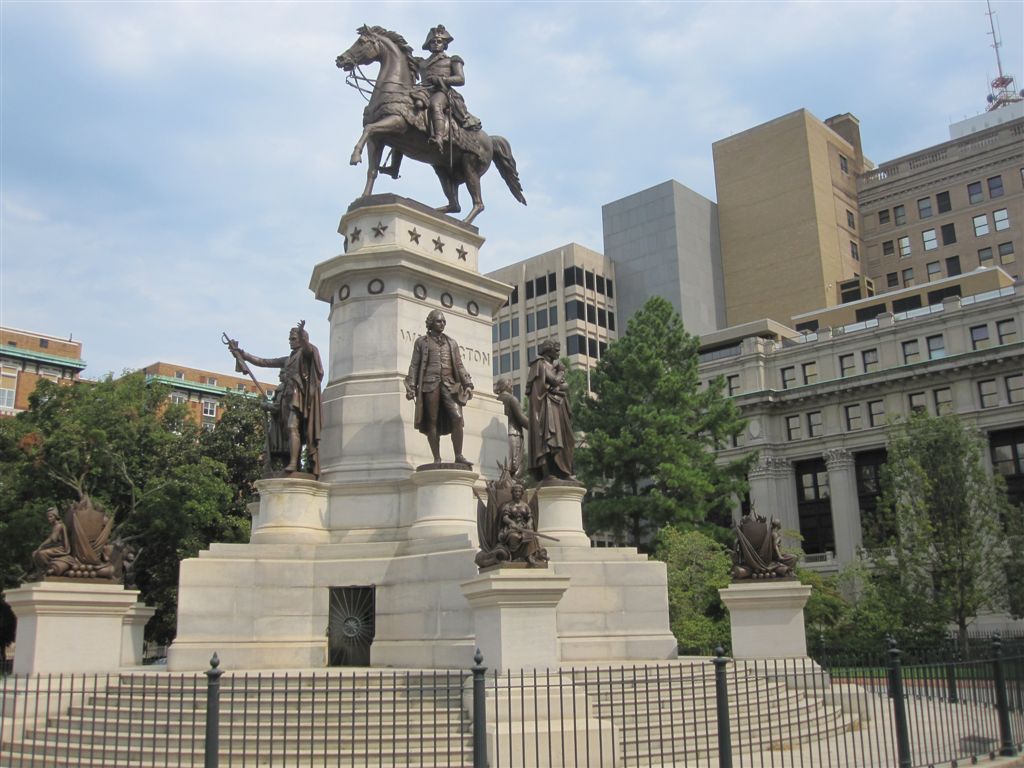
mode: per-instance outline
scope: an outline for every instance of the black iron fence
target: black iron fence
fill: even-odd
[[[659,663],[493,673],[478,655],[471,670],[412,671],[352,669],[294,673],[237,673],[214,665],[204,675],[155,672],[97,675],[9,676],[0,680],[0,768],[86,766],[400,766],[522,768],[537,766],[683,766],[715,768],[907,768],[961,765],[1020,752],[1024,738],[1024,654],[1006,654],[998,637],[981,657],[908,662],[894,646],[876,657],[818,662],[810,659],[738,660],[721,655]]]

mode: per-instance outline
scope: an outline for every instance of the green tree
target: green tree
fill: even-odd
[[[732,564],[728,550],[713,539],[695,530],[685,531],[675,526],[666,526],[659,531],[656,541],[655,557],[666,563],[667,573],[670,627],[679,644],[681,653],[704,654],[719,646],[730,648],[730,627],[727,612],[717,591],[730,585]]]
[[[32,551],[47,533],[43,512],[49,507],[88,497],[113,515],[118,535],[139,535],[138,580],[144,600],[159,608],[149,634],[164,642],[173,635],[178,562],[212,541],[237,541],[247,537],[248,519],[242,498],[248,498],[251,482],[242,491],[231,484],[250,474],[252,441],[234,417],[224,427],[230,437],[207,435],[182,406],[167,405],[165,387],[147,384],[141,373],[65,386],[41,382],[30,399],[30,410],[0,423],[0,529],[5,545],[0,552],[0,575],[6,588],[22,582]]]
[[[1009,504],[1002,478],[989,472],[983,463],[984,439],[953,415],[934,417],[918,411],[908,419],[891,427],[887,445],[888,457],[882,476],[881,515],[892,523],[891,534],[884,549],[875,550],[871,579],[884,600],[898,609],[906,622],[926,628],[947,623],[956,624],[965,654],[968,625],[983,610],[1006,610],[1009,606],[1006,573],[1011,552],[1006,540],[1007,529],[1019,530],[1021,511]]]
[[[747,489],[746,477],[754,455],[724,464],[716,463],[716,456],[746,425],[734,403],[724,393],[725,381],[719,376],[702,389],[698,373],[699,340],[686,332],[679,316],[667,300],[655,296],[629,321],[626,333],[610,345],[590,377],[594,398],[585,400],[578,410],[576,428],[586,433],[585,443],[577,454],[577,466],[582,479],[593,491],[584,508],[588,528],[626,534],[633,545],[641,545],[645,524],[658,528],[668,524],[729,519],[734,497]]]

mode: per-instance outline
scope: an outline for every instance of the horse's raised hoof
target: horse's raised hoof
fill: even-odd
[[[350,156],[350,165],[354,166],[360,164],[362,160],[361,153],[354,153]]]

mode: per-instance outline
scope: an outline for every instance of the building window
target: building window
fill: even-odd
[[[217,411],[217,402],[205,400],[202,403],[202,413],[203,417],[209,417],[211,418],[216,417]]]
[[[823,423],[821,411],[812,411],[807,414],[808,436],[811,437],[819,437],[822,433],[822,425]]]
[[[867,405],[868,411],[869,425],[872,427],[882,426],[884,419],[884,400],[869,401]]]
[[[49,347],[49,343],[47,339],[39,338],[38,340],[38,344],[41,349],[45,349]]]
[[[898,205],[893,208],[894,223],[898,226],[906,224],[906,215],[905,206],[901,205]]]
[[[547,286],[548,292],[556,292],[557,288],[557,283],[556,274],[553,272],[547,275]]]
[[[971,218],[976,236],[980,237],[988,234],[990,230],[988,223],[987,214],[981,214]]]
[[[953,408],[951,392],[950,388],[946,387],[933,390],[933,395],[936,415],[945,415],[953,412]]]
[[[840,377],[846,377],[852,375],[854,371],[854,355],[850,354],[840,355],[839,357]]]
[[[937,193],[936,200],[938,213],[945,213],[951,210],[950,192],[946,191]]]
[[[922,411],[926,410],[926,401],[924,392],[916,392],[908,394],[908,404],[909,408],[912,412],[917,411]]]
[[[585,308],[586,312],[586,321],[590,324],[597,324],[596,309],[594,305],[588,303]]]
[[[511,320],[511,336],[514,338],[520,336],[520,322],[518,317],[513,317]]]
[[[851,241],[850,244],[850,253],[852,258],[859,261],[859,249],[857,244]]]
[[[938,247],[936,233],[935,229],[930,229],[922,231],[922,238],[924,250],[927,251],[933,250]]]
[[[1003,196],[1004,192],[1003,182],[1000,176],[996,176],[987,179],[987,183],[989,195],[990,198],[997,198]]]
[[[604,294],[605,292],[605,280],[603,276],[598,274],[595,278],[596,289],[597,293]]]
[[[979,266],[988,266],[992,264],[993,258],[993,252],[991,247],[987,247],[978,250],[978,254]]]
[[[839,153],[839,162],[840,168],[843,173],[849,173],[848,159],[843,155]]]
[[[821,458],[796,464],[795,468],[798,503],[798,516],[804,551],[809,554],[818,554],[835,550],[828,474],[825,463]]]
[[[935,261],[934,262],[930,262],[926,265],[927,273],[927,278],[929,282],[942,278],[940,262]]]
[[[887,287],[891,288],[895,287],[899,287],[899,277],[898,273],[894,272],[892,273],[887,273],[886,277]]]
[[[969,204],[975,204],[983,201],[983,194],[981,181],[969,183],[967,186]]]
[[[175,373],[175,379],[181,380],[185,380],[185,375],[184,371],[176,370]]]
[[[919,343],[917,339],[913,339],[902,342],[902,350],[905,364],[914,363],[920,361],[920,356]]]
[[[904,287],[912,287],[915,283],[914,279],[913,268],[907,268],[902,271],[902,278]]]
[[[1024,430],[1020,429],[989,433],[992,462],[994,470],[1003,476],[1007,485],[1008,496],[1011,502],[1018,505],[1024,502]]]
[[[883,256],[890,257],[894,255],[895,251],[894,245],[894,241],[890,240],[882,242],[882,248]]]
[[[890,213],[888,209],[883,209],[878,212],[878,221],[879,225],[889,224],[890,220]]]
[[[595,276],[594,272],[589,271],[585,271],[585,288],[592,291],[595,290]]]
[[[521,356],[519,350],[513,350],[511,354],[511,367],[513,371],[518,370],[521,366]]]
[[[998,209],[993,212],[993,219],[996,232],[997,231],[1002,231],[1008,229],[1010,225],[1008,215],[1007,209]]]
[[[206,377],[206,384],[212,386],[216,386],[218,385],[218,381],[216,377],[208,377],[210,376]]]
[[[597,312],[597,323],[601,328],[607,328],[607,313],[604,308],[598,307]]]
[[[1016,341],[1017,335],[1014,319],[1005,319],[996,322],[996,328],[998,340],[1000,345],[1012,343]]]
[[[607,314],[608,320],[608,330],[612,331],[616,331],[615,324],[615,315],[613,311],[609,310]]]
[[[791,366],[780,369],[781,379],[781,383],[782,389],[787,389],[793,386],[796,380],[795,368]]]
[[[499,341],[503,341],[510,338],[510,323],[507,319],[499,323]]]
[[[990,344],[989,330],[987,325],[978,325],[970,328],[971,341],[973,350],[978,350],[988,348]]]
[[[930,197],[926,198],[920,199],[917,202],[919,213],[919,218],[922,219],[930,218],[933,214],[931,201]]]
[[[877,349],[870,349],[862,351],[862,357],[863,369],[865,373],[876,371],[878,369],[879,359]]]
[[[947,276],[953,277],[962,273],[959,256],[957,255],[945,258]]]
[[[861,404],[845,405],[845,415],[846,427],[848,431],[854,431],[862,429]]]
[[[733,374],[726,377],[727,387],[727,391],[730,396],[738,394],[740,390],[740,376],[737,374]]]
[[[998,393],[995,379],[986,379],[978,382],[978,388],[980,407],[984,409],[994,407],[998,405]]]
[[[526,330],[528,334],[533,333],[536,329],[536,322],[534,313],[531,312],[526,315]]]
[[[903,236],[898,238],[898,245],[900,258],[906,258],[911,256],[911,245],[909,236]]]
[[[926,341],[928,350],[928,355],[930,360],[942,358],[946,356],[944,344],[944,338],[941,334],[939,335],[931,336],[927,337]]]
[[[236,391],[245,393],[246,389],[246,385],[243,383],[239,383],[237,384],[236,385]]]
[[[848,227],[852,229],[856,229],[855,217],[852,211],[848,210],[846,211],[847,221]]]
[[[1024,402],[1024,374],[1016,374],[1005,377],[1005,383],[1008,403],[1017,403]]]
[[[957,241],[954,223],[949,223],[941,226],[940,230],[942,239],[942,245],[948,245],[955,244]]]
[[[535,284],[533,280],[528,280],[525,284],[526,291],[525,292],[525,296],[526,300],[532,300],[535,296]]]
[[[508,301],[509,304],[514,305],[518,304],[519,298],[519,287],[517,284],[513,289],[513,290]]]
[[[803,381],[805,385],[814,384],[818,378],[816,361],[813,361],[802,364]]]
[[[547,307],[536,312],[536,326],[538,330],[546,328],[548,325],[548,312]]]
[[[172,392],[170,396],[171,403],[174,405],[183,405],[187,403],[188,399],[187,395],[179,392]]]
[[[794,441],[801,438],[801,421],[799,415],[786,416],[786,425],[787,441]]]
[[[997,248],[1000,259],[1000,264],[1008,264],[1015,261],[1013,242],[1006,242],[998,245]]]
[[[18,369],[10,366],[2,366],[0,369],[0,408],[5,409],[13,409],[15,404],[18,373]]]
[[[558,321],[558,315],[557,306],[552,306],[548,309],[549,323],[550,326],[555,326]]]
[[[606,296],[609,298],[614,298],[613,286],[613,282],[610,278],[606,278]]]

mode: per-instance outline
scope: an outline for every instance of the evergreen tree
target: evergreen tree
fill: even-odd
[[[734,497],[747,489],[746,476],[754,456],[718,465],[715,454],[743,430],[745,423],[733,402],[724,394],[725,380],[719,376],[702,389],[698,375],[699,340],[684,330],[682,321],[668,301],[655,296],[629,321],[626,333],[610,345],[591,376],[593,399],[585,399],[577,413],[575,428],[586,435],[576,457],[579,474],[592,493],[583,510],[590,530],[608,530],[627,535],[633,545],[640,545],[645,525],[658,529],[667,524],[728,520]]]
[[[952,415],[937,417],[918,411],[907,420],[891,427],[887,448],[888,456],[882,476],[883,492],[878,506],[884,519],[890,520],[892,533],[884,548],[875,552],[872,580],[904,617],[924,628],[935,628],[947,623],[955,624],[966,653],[966,631],[971,621],[983,610],[1007,610],[1010,598],[1006,575],[1012,553],[1007,543],[1007,530],[1020,530],[1022,511],[1009,504],[1002,478],[987,471],[982,458],[985,445],[983,438]]]

